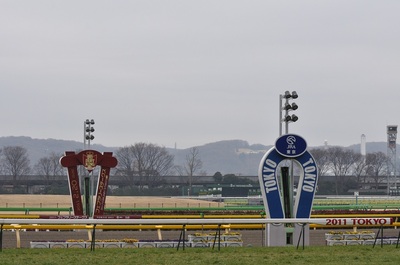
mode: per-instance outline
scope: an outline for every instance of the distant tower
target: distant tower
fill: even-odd
[[[325,150],[328,149],[328,142],[326,139],[324,142],[324,148]]]
[[[366,155],[366,138],[365,134],[362,134],[361,137],[361,144],[360,148],[361,154],[364,158]]]
[[[396,149],[397,129],[397,125],[388,125],[387,128],[387,145],[388,167],[388,186],[387,191],[389,195],[391,187],[393,187],[396,191],[397,193],[397,189],[396,158]]]

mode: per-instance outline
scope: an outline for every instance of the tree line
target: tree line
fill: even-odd
[[[192,189],[192,178],[196,175],[206,175],[201,170],[203,166],[199,151],[196,147],[191,148],[185,158],[185,163],[181,165],[174,165],[174,156],[168,152],[166,148],[154,144],[141,142],[118,149],[114,154],[118,161],[118,165],[111,174],[124,178],[129,185],[125,189],[137,189],[142,192],[147,187],[155,188],[163,184],[163,176],[170,175],[182,176],[182,183],[186,183],[189,187],[189,193]],[[389,160],[386,154],[379,152],[369,153],[364,156],[352,150],[339,147],[310,149],[317,163],[320,177],[320,188],[327,194],[344,194],[351,189],[357,190],[361,188],[378,189],[380,184],[386,180]],[[66,171],[59,163],[59,159],[64,154],[51,153],[39,159],[37,163],[31,167],[27,149],[20,146],[7,146],[0,149],[0,174],[12,176],[13,181],[17,184],[19,177],[33,174],[40,175],[50,182],[54,176],[66,175]],[[325,176],[334,176],[334,185],[324,184]],[[222,180],[218,171],[214,177],[217,184]]]
[[[156,187],[163,183],[163,176],[170,175],[179,175],[188,177],[187,181],[190,187],[192,186],[192,177],[196,175],[205,173],[201,172],[202,166],[202,161],[197,147],[191,148],[185,158],[185,163],[182,165],[174,165],[174,156],[168,152],[166,148],[154,144],[141,142],[130,146],[119,148],[114,154],[118,161],[117,167],[112,170],[112,174],[118,176],[123,177],[130,185],[126,188],[137,188],[142,191],[146,187]],[[53,153],[39,159],[37,163],[32,167],[29,158],[27,149],[20,146],[7,146],[0,149],[0,174],[12,176],[12,180],[17,184],[20,177],[34,174],[43,176],[44,179],[50,182],[54,177],[59,176],[66,175],[66,170],[60,165],[59,161],[63,154]]]
[[[339,147],[330,147],[330,148],[311,149],[310,151],[317,163],[319,172],[319,176],[321,176],[319,183],[324,180],[324,176],[334,176],[334,184],[327,192],[338,195],[340,194],[344,194],[350,189],[359,190],[364,188],[378,190],[381,183],[385,182],[387,180],[389,165],[390,162],[387,155],[382,152],[377,152],[369,153],[364,156],[352,150]]]

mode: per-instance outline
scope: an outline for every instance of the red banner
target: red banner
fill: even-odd
[[[60,161],[61,165],[68,168],[68,179],[71,197],[72,199],[72,203],[74,214],[75,215],[83,215],[82,197],[81,196],[79,178],[77,167],[80,163],[79,162],[76,158],[75,152],[66,152],[64,157],[62,157]]]
[[[110,167],[115,167],[117,164],[117,160],[113,157],[111,152],[105,152],[103,155],[101,163],[102,166],[99,175],[97,189],[96,197],[96,201],[94,207],[94,211],[93,216],[103,215],[104,213],[105,204],[108,185],[110,169]]]
[[[101,169],[97,187],[96,200],[94,207],[94,216],[99,215],[103,215],[104,213],[105,203],[109,177],[110,168],[104,168],[102,167]]]
[[[83,211],[81,194],[80,189],[78,172],[77,171],[77,167],[68,167],[68,171],[70,190],[71,195],[74,214],[75,215],[83,215]]]

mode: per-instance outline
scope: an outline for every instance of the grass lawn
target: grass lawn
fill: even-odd
[[[309,265],[318,264],[339,264],[343,265],[364,264],[399,264],[400,260],[400,248],[396,248],[392,245],[382,247],[362,246],[333,246],[307,247],[303,250],[292,247],[275,247],[263,248],[259,247],[227,248],[221,248],[221,250],[206,248],[188,248],[184,250],[151,248],[131,249],[96,249],[93,253],[88,249],[4,249],[0,254],[0,260],[2,265],[14,264],[44,264],[48,265],[79,264],[132,264],[177,265],[183,264],[200,265],[224,264],[235,265],[274,264],[305,264]]]

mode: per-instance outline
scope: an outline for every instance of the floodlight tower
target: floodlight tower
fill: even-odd
[[[288,92],[290,91],[285,91],[284,95],[279,95],[279,136],[282,136],[282,123],[285,123],[285,133],[288,134],[288,126],[289,122],[295,122],[299,119],[298,118],[295,114],[289,115],[289,111],[293,111],[298,109],[298,105],[295,103],[290,104],[289,101],[291,99],[297,99],[298,95],[296,91],[292,91],[292,93]],[[283,104],[283,100],[285,100],[285,104]],[[282,111],[283,112],[284,110],[285,114],[283,115]]]
[[[93,171],[92,171],[87,175],[85,176],[84,181],[85,206],[86,211],[86,215],[91,216],[92,216],[92,211],[91,211],[93,203],[93,201],[94,183]],[[84,150],[89,149],[90,149],[90,144],[91,140],[94,140],[94,135],[92,134],[95,130],[93,126],[95,123],[93,119],[89,120],[90,119],[86,119],[84,122]],[[91,184],[90,182],[91,179]]]
[[[393,185],[394,192],[397,194],[397,182],[396,161],[396,149],[397,129],[397,125],[388,125],[387,128],[387,150],[388,162],[387,191],[388,195],[390,195],[391,185]]]
[[[283,197],[284,210],[286,218],[293,218],[293,214],[294,180],[294,164],[292,159],[290,162],[290,172],[288,166],[283,166],[280,168],[281,174],[280,178],[281,186]],[[289,134],[289,122],[295,122],[299,119],[295,114],[289,115],[289,111],[294,111],[298,109],[298,105],[293,102],[290,104],[290,99],[297,99],[298,95],[296,91],[290,92],[286,90],[284,94],[279,95],[279,136],[282,136],[282,123],[285,123],[285,134]],[[286,243],[291,244],[293,243],[293,233],[289,231],[291,229],[287,228],[290,229],[286,231]]]
[[[95,138],[93,134],[92,134],[95,130],[93,126],[95,123],[93,119],[89,120],[90,119],[86,119],[86,121],[84,121],[84,151],[86,148],[90,149],[90,141],[94,139]]]

